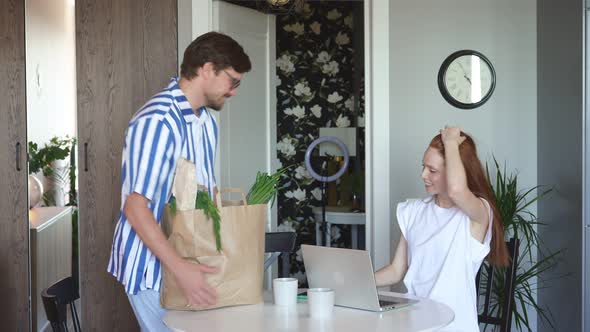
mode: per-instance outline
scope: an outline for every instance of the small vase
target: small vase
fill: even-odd
[[[48,193],[46,203],[52,206],[64,207],[66,203],[67,189],[69,186],[69,165],[68,161],[64,159],[65,160],[56,160],[51,163],[51,167],[53,171],[50,176],[46,177],[44,190]]]
[[[29,175],[28,177],[29,197],[29,204],[30,208],[32,208],[38,206],[41,201],[43,194],[43,187],[42,183],[38,178],[33,175]]]

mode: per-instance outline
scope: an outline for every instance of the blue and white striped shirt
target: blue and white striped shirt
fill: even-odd
[[[115,230],[108,267],[108,271],[124,285],[127,293],[135,294],[140,290],[151,289],[159,291],[161,282],[161,264],[158,258],[145,246],[129,223],[123,211],[126,199],[133,192],[139,193],[150,200],[148,205],[156,220],[160,223],[164,206],[170,198],[173,179],[178,158],[183,157],[197,164],[199,184],[208,187],[211,195],[215,186],[214,163],[217,146],[217,125],[215,119],[206,108],[201,108],[199,117],[196,116],[186,97],[178,85],[178,78],[173,78],[168,87],[150,99],[133,117],[129,123],[125,136],[125,142],[122,154],[122,175],[121,208],[117,225]]]

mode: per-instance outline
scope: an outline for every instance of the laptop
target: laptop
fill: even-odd
[[[419,301],[400,297],[387,296],[378,294],[370,256],[367,251],[306,245],[302,245],[302,254],[308,282],[310,288],[332,288],[335,293],[334,305],[372,311],[386,311],[406,306]]]

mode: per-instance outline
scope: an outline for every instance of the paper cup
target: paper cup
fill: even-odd
[[[317,318],[324,318],[332,316],[334,304],[334,291],[329,288],[310,288],[307,292],[310,316]]]
[[[273,289],[274,301],[275,305],[282,306],[296,306],[297,300],[297,293],[298,283],[297,279],[293,278],[277,278],[273,280]]]

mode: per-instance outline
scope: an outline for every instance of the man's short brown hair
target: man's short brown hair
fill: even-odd
[[[181,66],[181,76],[189,80],[197,76],[197,69],[201,67],[208,62],[213,63],[215,71],[217,71],[231,67],[239,73],[244,73],[250,71],[252,63],[240,44],[230,37],[222,33],[216,32],[208,32],[198,37],[186,48]]]

